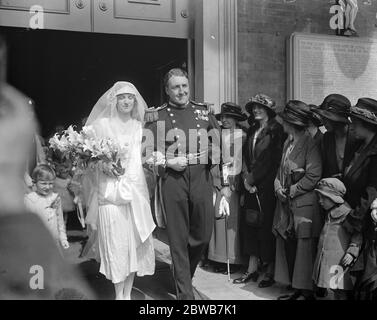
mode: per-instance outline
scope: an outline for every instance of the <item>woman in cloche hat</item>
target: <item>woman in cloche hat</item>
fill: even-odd
[[[239,224],[240,196],[239,175],[242,165],[242,147],[246,134],[241,128],[239,123],[246,120],[247,116],[242,110],[241,106],[231,102],[226,102],[221,105],[221,113],[215,115],[216,119],[221,121],[222,135],[222,151],[228,150],[222,154],[226,157],[223,162],[231,165],[232,172],[230,172],[229,181],[229,187],[222,187],[220,172],[218,166],[214,167],[211,171],[214,183],[214,191],[216,195],[215,210],[217,219],[215,219],[214,228],[208,249],[208,259],[215,262],[214,270],[217,272],[227,273],[227,269],[225,263],[229,263],[232,265],[239,265],[243,263],[240,246]],[[218,215],[220,202],[223,195],[229,199],[229,208],[230,214],[227,218]],[[235,271],[236,267],[231,267],[230,272]]]
[[[349,115],[351,104],[349,100],[345,96],[338,94],[329,94],[324,100],[318,109],[312,110],[320,115],[326,128],[327,132],[324,134],[321,145],[321,151],[323,166],[323,177],[336,177],[342,179],[344,172],[358,146],[358,143],[349,126],[350,122]]]
[[[317,144],[306,130],[308,126],[308,115],[309,108],[303,101],[291,100],[287,104],[283,112],[278,114],[283,120],[284,131],[290,135],[284,146],[282,160],[274,184],[276,195],[278,199],[274,218],[273,229],[276,236],[276,254],[275,281],[293,286],[295,290],[294,294],[279,297],[279,299],[293,300],[302,297],[306,299],[314,299],[312,278],[314,249],[315,240],[320,234],[322,223],[316,196],[314,189],[322,174],[322,168],[320,154]]]
[[[370,205],[377,196],[377,100],[369,98],[360,98],[355,106],[351,108],[350,112],[352,123],[352,127],[356,136],[361,142],[359,149],[355,152],[354,156],[349,165],[346,169],[343,181],[347,189],[345,199],[355,211],[351,216],[350,221],[359,221],[359,228],[363,228],[363,235],[365,243],[363,254],[363,259],[359,259],[352,271],[362,270],[363,275],[359,280],[359,290],[364,291],[369,294],[374,294],[374,298],[377,299],[377,274],[376,247],[374,243],[376,238],[376,231],[370,213]],[[360,263],[364,260],[364,264]]]
[[[274,284],[275,240],[271,230],[274,211],[276,202],[274,193],[273,184],[276,173],[281,157],[283,144],[285,137],[282,126],[276,121],[275,116],[276,102],[269,97],[263,94],[257,94],[245,106],[246,110],[250,115],[248,120],[250,125],[247,135],[247,141],[244,146],[243,152],[244,162],[243,176],[244,194],[244,202],[241,228],[243,253],[248,257],[248,268],[242,276],[233,281],[237,284],[242,284],[252,280],[256,282],[259,276],[258,267],[258,259],[266,268],[266,272],[263,278],[259,284],[259,287],[268,287]],[[247,212],[259,212],[258,216],[254,224],[247,217]]]

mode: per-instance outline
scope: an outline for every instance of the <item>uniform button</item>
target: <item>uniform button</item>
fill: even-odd
[[[201,136],[201,132],[198,132],[198,136]]]
[[[169,112],[172,110],[169,108],[166,110]]]
[[[181,137],[178,135],[175,137],[178,139]]]
[[[176,123],[176,120],[172,120],[172,123]]]
[[[201,125],[197,124],[197,127],[200,128],[200,126]]]
[[[199,120],[197,116],[195,119],[195,120]]]
[[[173,117],[175,115],[171,113],[170,116]]]
[[[174,127],[174,130],[178,130],[177,126],[175,129]]]
[[[178,143],[178,147],[181,146],[181,143]]]

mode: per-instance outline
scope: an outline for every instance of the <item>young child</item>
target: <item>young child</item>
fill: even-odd
[[[339,180],[335,178],[327,178],[321,180],[318,184],[315,190],[319,197],[319,202],[326,213],[326,220],[321,233],[319,241],[317,255],[313,270],[313,279],[316,285],[320,288],[328,288],[334,290],[334,298],[337,300],[345,300],[349,298],[354,285],[349,272],[350,266],[357,260],[362,242],[362,235],[348,223],[344,223],[347,217],[352,211],[351,207],[343,200],[346,190],[344,184]]]
[[[60,196],[56,193],[53,192],[56,176],[54,171],[49,165],[41,164],[34,169],[32,175],[33,182],[36,190],[26,195],[24,200],[27,209],[31,212],[39,216],[51,233],[54,239],[65,249],[69,249],[63,215]]]

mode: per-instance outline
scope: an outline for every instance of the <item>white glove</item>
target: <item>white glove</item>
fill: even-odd
[[[230,214],[229,204],[225,197],[223,196],[220,201],[219,210],[219,214],[222,216],[229,216]]]
[[[187,166],[188,161],[186,157],[179,156],[171,159],[169,159],[166,161],[166,165],[170,168],[174,170],[179,172],[185,170],[185,169]]]

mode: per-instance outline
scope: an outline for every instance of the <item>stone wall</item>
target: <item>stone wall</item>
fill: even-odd
[[[238,55],[239,103],[243,106],[253,94],[260,92],[268,94],[276,100],[280,106],[284,105],[286,98],[286,39],[294,32],[307,32],[320,34],[335,35],[335,31],[330,28],[329,21],[332,16],[329,12],[330,7],[335,4],[335,0],[238,0]],[[355,24],[360,37],[372,37],[377,38],[377,0],[358,0],[359,10]]]

